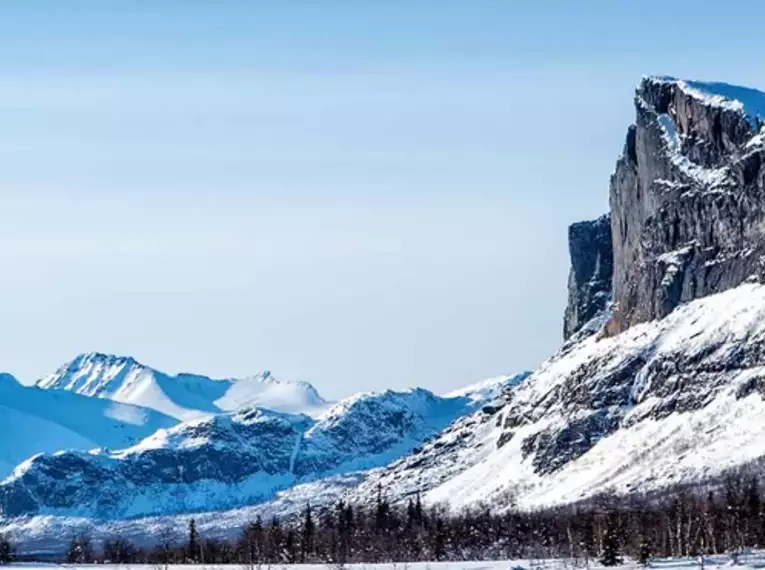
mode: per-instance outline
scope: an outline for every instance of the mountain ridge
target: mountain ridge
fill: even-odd
[[[34,385],[42,389],[67,391],[93,397],[135,404],[154,409],[183,421],[231,411],[247,406],[259,406],[287,412],[319,414],[332,404],[319,395],[314,386],[306,382],[289,382],[276,379],[269,370],[243,378],[215,378],[186,372],[170,375],[139,362],[130,356],[121,356],[97,352],[80,354],[53,373],[40,378]]]
[[[95,399],[71,393],[47,391],[31,386],[24,386],[9,374],[0,374],[0,430],[6,437],[0,438],[0,473],[3,477],[11,472],[16,465],[30,456],[43,452],[52,452],[64,449],[118,448],[133,444],[150,435],[159,429],[174,426],[178,421],[157,411],[133,405]]]
[[[9,517],[35,515],[91,516],[114,519],[163,514],[182,514],[205,508],[231,508],[267,501],[280,491],[302,482],[380,467],[401,456],[476,408],[481,401],[467,396],[444,398],[423,389],[412,389],[404,392],[386,391],[360,394],[339,402],[316,418],[252,407],[228,413],[190,420],[160,431],[129,448],[115,451],[74,451],[37,455],[18,467],[13,475],[0,483],[0,512]]]

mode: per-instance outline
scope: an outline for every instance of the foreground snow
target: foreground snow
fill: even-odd
[[[520,559],[516,560],[451,562],[387,563],[379,564],[349,564],[341,567],[350,570],[572,570],[572,568],[603,568],[599,563],[591,561],[587,566],[582,560],[575,562],[569,559]],[[171,565],[167,566],[137,565],[122,566],[116,565],[70,565],[62,566],[54,564],[27,563],[10,565],[6,568],[49,570],[53,568],[64,568],[71,570],[100,568],[105,569],[156,570],[160,568],[171,570],[189,570],[244,569],[243,565]],[[739,556],[739,564],[734,565],[730,557],[725,555],[705,556],[702,563],[705,570],[720,570],[734,567],[743,570],[761,569],[765,564],[765,553],[759,551]],[[699,558],[669,558],[652,560],[647,567],[662,570],[681,570],[701,567]],[[281,570],[337,570],[339,565],[323,565],[307,564],[305,565],[273,565],[268,567]],[[611,568],[615,570],[635,570],[645,568],[632,560]]]

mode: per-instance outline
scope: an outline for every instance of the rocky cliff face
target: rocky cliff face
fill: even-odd
[[[405,493],[425,492],[429,501],[447,501],[456,506],[506,500],[530,506],[571,502],[611,488],[621,493],[667,487],[678,482],[693,484],[718,475],[723,469],[763,457],[765,450],[759,438],[764,399],[765,335],[760,315],[765,314],[765,286],[745,281],[759,281],[765,247],[765,125],[765,93],[727,85],[687,82],[664,78],[644,78],[635,94],[637,114],[611,182],[611,216],[573,225],[568,233],[572,267],[563,333],[572,339],[509,396],[496,417],[480,413],[464,419],[416,453],[390,466],[377,479]],[[589,320],[588,332],[604,326],[612,335],[575,335]]]
[[[568,283],[568,303],[564,318],[564,338],[567,339],[577,332],[589,321],[606,308],[610,300],[613,271],[613,254],[610,215],[604,215],[596,220],[576,223],[569,227],[568,235],[571,266]]]
[[[614,314],[608,331],[617,333],[636,323],[664,317],[680,303],[734,287],[751,277],[760,275],[765,247],[765,147],[761,133],[765,111],[765,93],[724,84],[689,82],[666,78],[644,78],[635,94],[636,122],[628,131],[626,143],[611,180],[610,193],[614,264],[613,285]]]

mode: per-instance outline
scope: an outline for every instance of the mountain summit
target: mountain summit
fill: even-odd
[[[55,372],[37,381],[36,387],[51,390],[63,390],[86,396],[107,399],[117,402],[132,404],[156,410],[180,420],[190,420],[247,407],[256,406],[289,413],[303,413],[316,416],[332,405],[322,398],[312,385],[304,382],[289,382],[278,380],[268,371],[249,377],[238,379],[234,378],[216,379],[201,375],[183,373],[173,376],[144,365],[129,357],[92,352],[80,355]]]

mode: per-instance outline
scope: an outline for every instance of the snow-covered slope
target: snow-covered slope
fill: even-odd
[[[53,373],[39,380],[36,384],[39,388],[72,392],[77,394],[137,405],[153,409],[181,420],[189,420],[238,409],[247,406],[258,406],[285,412],[318,415],[331,405],[321,397],[312,385],[302,382],[286,382],[278,380],[268,371],[244,379],[215,379],[200,375],[182,374],[171,376],[144,365],[131,358],[97,353],[87,353],[79,356]]]
[[[513,388],[518,385],[531,375],[532,371],[525,371],[520,373],[512,375],[499,376],[488,379],[445,394],[445,397],[452,398],[464,397],[482,405],[504,397],[508,390]]]
[[[61,392],[51,392],[32,387],[24,387],[8,374],[0,374],[0,469],[0,476],[5,477],[19,463],[36,454],[66,449],[89,449],[97,447],[119,448],[134,444],[159,429],[170,427],[177,423],[174,419],[153,410]]]
[[[282,413],[260,408],[245,408],[237,412],[188,421],[167,430],[161,430],[130,448],[118,451],[70,451],[39,455],[21,465],[0,486],[0,511],[8,515],[50,514],[122,518],[164,513],[183,513],[253,504],[273,499],[277,492],[302,482],[383,466],[407,453],[460,417],[475,409],[477,401],[466,397],[442,398],[420,388],[408,391],[362,394],[336,404],[316,419],[303,415]]]
[[[740,287],[681,306],[663,320],[638,325],[615,337],[594,336],[568,344],[512,393],[511,400],[494,423],[484,422],[468,435],[473,451],[468,457],[469,467],[442,481],[437,475],[445,468],[443,461],[417,462],[416,457],[392,465],[383,480],[395,496],[412,489],[411,480],[420,481],[429,501],[447,501],[456,506],[488,501],[495,504],[513,502],[525,507],[572,502],[611,489],[620,493],[658,489],[678,483],[704,482],[727,469],[765,456],[765,305],[765,285],[745,284]]]

